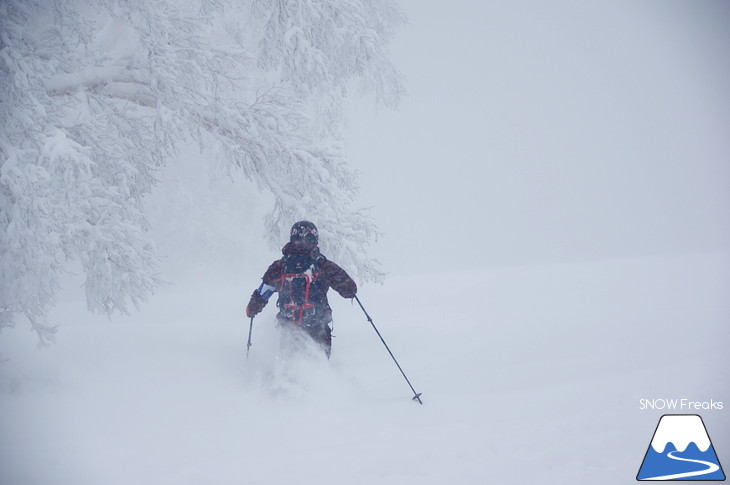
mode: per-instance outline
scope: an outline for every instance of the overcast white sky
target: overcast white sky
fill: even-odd
[[[408,93],[398,111],[372,108],[372,98],[352,95],[349,108],[348,149],[352,164],[361,171],[361,204],[371,206],[385,236],[372,250],[392,273],[411,272],[438,264],[444,268],[563,261],[730,249],[730,3],[721,1],[555,2],[452,1],[447,3],[400,0],[410,22],[392,43],[392,58],[404,76]]]

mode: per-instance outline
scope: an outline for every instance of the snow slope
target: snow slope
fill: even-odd
[[[730,283],[730,254],[706,254],[574,264],[494,268],[467,272],[390,277],[385,285],[361,287],[360,298],[423,399],[423,407],[412,401],[410,391],[358,307],[333,295],[336,339],[330,363],[316,354],[277,361],[278,344],[271,305],[255,322],[250,360],[245,353],[248,324],[242,311],[262,268],[244,268],[241,282],[169,286],[137,315],[109,320],[88,316],[78,296],[69,292],[51,316],[62,323],[58,345],[36,351],[34,337],[22,322],[0,338],[0,483],[4,485],[400,484],[567,483],[615,484],[632,483],[662,411],[640,411],[639,399],[673,397],[730,402],[727,348]],[[730,463],[730,421],[727,410],[701,412],[721,462]]]

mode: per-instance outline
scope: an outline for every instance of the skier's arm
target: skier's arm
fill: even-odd
[[[341,268],[336,264],[328,260],[325,260],[323,269],[326,271],[329,284],[329,286],[339,293],[344,298],[351,299],[357,294],[357,286],[354,280]]]
[[[268,268],[262,279],[262,283],[252,294],[248,305],[246,309],[246,313],[249,318],[252,318],[263,310],[272,294],[278,290],[275,285],[277,277],[280,277],[281,271],[280,267],[282,262],[276,261]]]

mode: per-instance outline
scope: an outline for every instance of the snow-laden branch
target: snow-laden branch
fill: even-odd
[[[387,106],[396,104],[404,90],[385,48],[404,15],[388,0],[255,0],[251,6],[226,0],[194,0],[183,5],[171,0],[96,1],[10,0],[0,3],[0,83],[5,90],[0,103],[0,328],[11,324],[15,314],[25,314],[42,342],[51,340],[55,329],[44,321],[68,260],[78,261],[84,271],[88,308],[101,313],[124,312],[148,298],[160,282],[157,252],[149,237],[143,202],[154,186],[159,169],[175,157],[179,145],[192,140],[215,149],[229,171],[238,171],[274,195],[274,206],[265,221],[271,246],[280,244],[293,220],[315,218],[325,236],[325,252],[365,280],[380,280],[383,274],[365,250],[379,235],[368,212],[351,207],[358,187],[341,146],[342,98],[347,85],[355,80]]]

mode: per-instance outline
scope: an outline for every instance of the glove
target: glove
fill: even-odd
[[[246,308],[246,313],[247,317],[252,318],[262,311],[265,306],[267,301],[262,298],[256,290],[252,295],[249,303]]]

